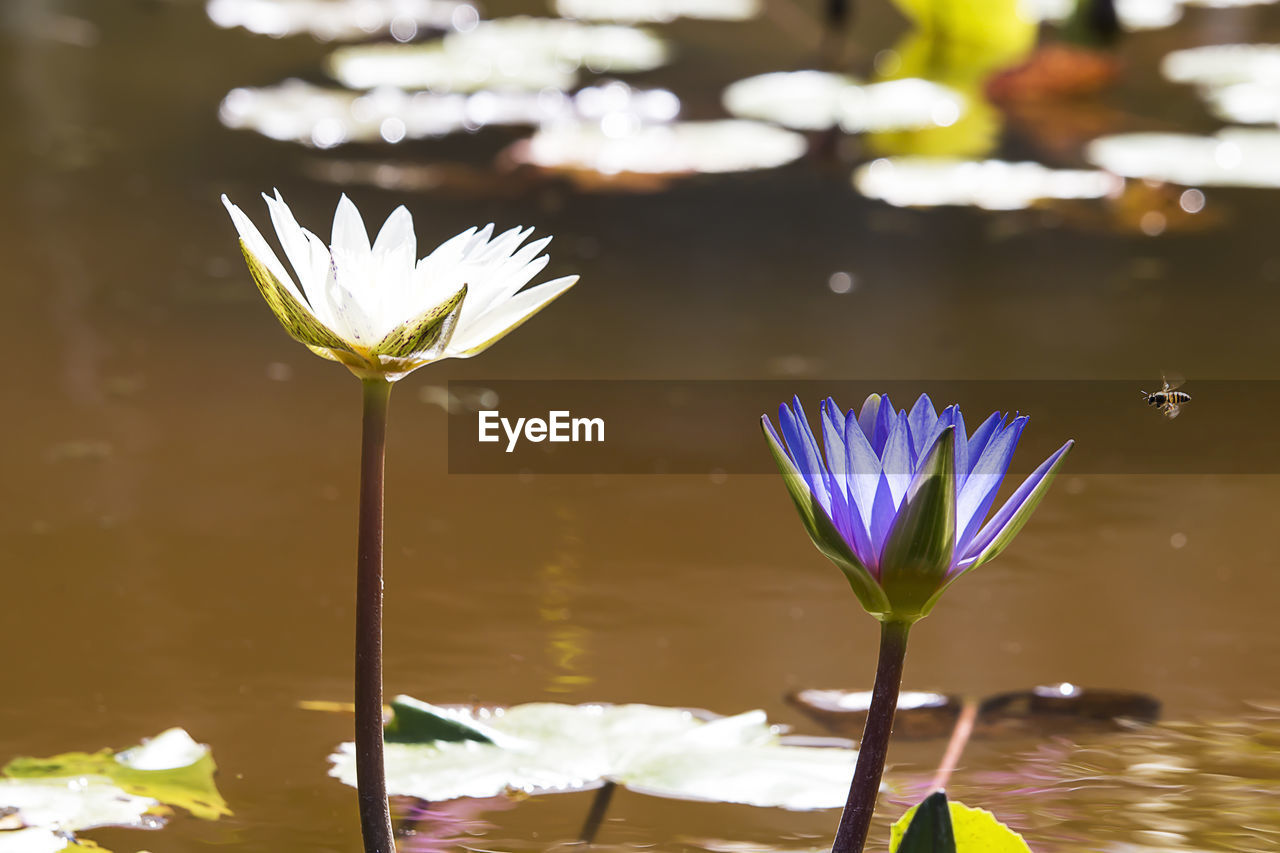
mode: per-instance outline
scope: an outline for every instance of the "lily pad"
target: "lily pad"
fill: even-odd
[[[737,117],[770,121],[797,130],[824,130],[837,127],[849,133],[907,130],[950,125],[958,119],[965,109],[965,99],[961,94],[945,86],[918,78],[906,78],[864,85],[847,76],[823,71],[806,70],[764,74],[738,81],[726,88],[723,99],[726,110]]]
[[[555,14],[565,18],[590,21],[611,21],[621,23],[666,23],[682,17],[700,19],[728,21],[740,21],[752,18],[759,14],[762,5],[761,0],[555,0]]]
[[[1272,188],[1280,187],[1280,130],[1259,128],[1227,128],[1212,136],[1164,133],[1132,133],[1101,137],[1090,144],[1085,151],[1086,159],[1098,166],[1121,176],[1163,181],[1186,186],[1230,186]]]
[[[879,159],[858,168],[853,175],[854,186],[866,196],[900,207],[969,206],[990,210],[1012,210],[1028,208],[1039,200],[1101,198],[1118,192],[1124,185],[1116,176],[1095,170],[1057,170],[1032,162],[1013,163],[996,160],[966,160],[946,158],[898,157]]]
[[[337,87],[321,87],[294,78],[270,87],[233,89],[223,100],[218,115],[227,127],[250,129],[268,137],[326,149],[354,142],[391,142],[438,137],[457,132],[472,131],[488,125],[525,126],[591,120],[604,123],[668,121],[679,113],[679,99],[668,90],[635,90],[618,80],[582,89],[572,96],[556,89],[537,92],[489,90],[471,93],[406,92],[396,88],[381,88],[364,94]]]
[[[232,813],[216,788],[213,778],[216,767],[208,747],[197,743],[182,729],[174,727],[136,747],[118,752],[107,749],[94,753],[72,752],[45,758],[16,758],[3,768],[3,774],[12,780],[41,781],[74,788],[78,779],[99,777],[131,795],[186,809],[198,818],[212,820]]]
[[[760,710],[713,720],[690,710],[643,705],[573,705],[536,703],[496,709],[434,709],[439,717],[477,727],[500,738],[498,743],[434,740],[418,743],[387,743],[386,752],[388,792],[435,802],[462,797],[489,797],[510,792],[537,794],[589,790],[610,782],[652,795],[683,799],[706,800],[801,810],[843,807],[857,755],[848,745],[824,747],[790,745]],[[355,785],[354,746],[347,742],[332,755],[330,774],[347,784]],[[431,713],[431,707],[402,697],[392,703],[397,715]]]
[[[543,128],[529,139],[517,143],[507,150],[511,161],[555,172],[609,177],[624,175],[675,176],[703,173],[730,173],[775,168],[798,159],[808,149],[804,136],[763,123],[740,120],[724,120],[632,127],[616,134],[609,127],[584,123]]]
[[[474,24],[478,17],[475,6],[456,0],[209,0],[205,11],[213,23],[224,28],[240,27],[253,32],[278,38],[307,32],[319,40],[358,40],[389,33],[401,40],[414,35],[421,29],[461,29]]]
[[[60,851],[94,850],[103,853],[110,853],[94,843],[86,840],[76,840],[68,833],[37,827],[8,831],[0,831],[0,853],[56,853]]]
[[[440,92],[470,92],[486,89],[511,89],[536,92],[545,88],[568,89],[576,83],[578,69],[584,66],[595,72],[625,73],[652,70],[668,61],[666,43],[648,31],[621,25],[595,25],[566,20],[517,17],[482,22],[466,33],[451,33],[438,42],[422,45],[387,44],[341,47],[328,58],[329,72],[346,87],[366,90],[383,86]]]

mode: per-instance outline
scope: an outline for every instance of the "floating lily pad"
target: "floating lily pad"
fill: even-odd
[[[357,40],[388,33],[404,41],[425,29],[461,29],[474,25],[478,17],[475,6],[456,0],[210,0],[206,5],[207,15],[213,23],[224,28],[240,27],[253,32],[278,38],[306,32],[321,40]]]
[[[854,738],[860,738],[866,722],[871,696],[871,691],[851,691],[831,689],[804,689],[787,694],[787,701],[833,733]],[[950,735],[958,719],[962,703],[960,697],[921,691],[903,691],[900,695],[894,719],[894,738],[914,739],[944,738]]]
[[[737,117],[770,121],[797,130],[824,130],[836,127],[850,133],[916,129],[950,125],[959,118],[965,107],[965,97],[945,86],[914,77],[862,85],[851,77],[821,71],[807,70],[792,72],[774,72],[738,81],[726,88],[723,99],[726,110]]]
[[[1202,136],[1187,134],[1137,133],[1100,137],[1087,147],[1085,155],[1090,162],[1117,175],[1163,181],[1192,187],[1201,186],[1280,187],[1280,130],[1253,128],[1227,128],[1212,136]]]
[[[995,160],[964,160],[945,158],[902,157],[879,159],[858,168],[853,177],[854,186],[866,196],[900,207],[970,206],[991,210],[1012,210],[1026,208],[1041,200],[1101,198],[1119,191],[1124,184],[1116,176],[1095,170],[1057,170],[1032,162],[1013,163]]]
[[[758,16],[762,5],[761,0],[555,0],[555,13],[561,17],[589,21],[610,21],[622,23],[666,23],[681,17],[725,21],[742,21]]]
[[[41,780],[66,786],[83,777],[101,777],[129,794],[185,809],[197,817],[211,820],[231,813],[213,781],[215,765],[208,747],[198,744],[182,729],[174,727],[139,746],[118,752],[107,749],[94,753],[72,752],[45,758],[16,758],[3,768],[3,774],[11,779],[28,781]]]
[[[461,797],[488,797],[510,792],[534,794],[588,790],[612,782],[648,794],[682,799],[709,800],[802,810],[842,807],[858,753],[847,747],[789,746],[777,727],[769,725],[762,711],[709,720],[689,710],[642,705],[571,705],[536,703],[502,709],[456,710],[436,709],[402,698],[392,703],[397,715],[433,713],[454,723],[478,726],[499,737],[498,743],[438,740],[417,743],[389,742],[386,746],[388,792],[436,802]],[[355,785],[354,746],[347,743],[331,756],[331,775],[350,785]]]
[[[649,70],[665,63],[669,54],[663,41],[647,31],[622,25],[595,25],[566,20],[517,17],[482,22],[469,32],[448,34],[443,40],[425,45],[403,45],[385,44],[339,48],[328,59],[329,72],[346,87],[369,90],[381,86],[441,92],[472,92],[484,89],[512,89],[532,91],[573,88],[579,67],[586,67],[595,72],[625,73]]]
[[[793,161],[803,155],[808,145],[801,135],[763,123],[739,120],[685,122],[627,129],[618,136],[598,124],[579,124],[544,128],[529,139],[515,144],[507,151],[511,161],[575,177],[582,175],[607,178],[630,175],[665,176],[738,172],[774,168]]]
[[[1137,31],[1160,29],[1170,26],[1180,20],[1183,14],[1183,0],[1115,0],[1116,15],[1122,30]],[[1023,7],[1033,19],[1061,23],[1066,22],[1076,10],[1076,0],[1029,0]]]
[[[236,88],[224,98],[219,113],[224,126],[254,130],[271,138],[325,148],[356,142],[388,142],[437,137],[464,130],[472,131],[488,125],[509,126],[536,126],[547,123],[593,120],[602,123],[668,121],[679,113],[679,99],[667,90],[636,90],[618,81],[583,89],[571,96],[556,89],[539,92],[505,91],[482,91],[469,94],[420,92],[411,93],[388,87],[362,94],[335,87],[322,87],[292,78],[269,88]]]
[[[41,779],[0,779],[0,808],[10,810],[19,827],[70,832],[106,826],[144,828],[155,824],[149,817],[160,804],[156,799],[129,793],[104,776],[86,775],[71,778]],[[0,841],[9,838],[9,833],[0,831]]]

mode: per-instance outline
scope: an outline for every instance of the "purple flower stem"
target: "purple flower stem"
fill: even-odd
[[[604,785],[597,790],[592,802],[590,810],[585,820],[579,835],[579,842],[589,845],[593,843],[605,816],[616,787],[614,781],[606,781]]]
[[[879,657],[872,696],[852,783],[831,853],[862,853],[868,834],[882,776],[902,679],[910,623],[903,621],[884,621],[882,625]]]
[[[363,383],[362,443],[359,510],[355,677],[355,739],[358,799],[364,850],[368,853],[394,853],[395,849],[387,795],[383,750],[382,662],[383,548],[383,510],[385,445],[391,383],[381,379],[365,379]]]

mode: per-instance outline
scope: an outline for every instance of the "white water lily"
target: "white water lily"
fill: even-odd
[[[524,244],[534,229],[513,228],[494,237],[492,224],[463,231],[418,261],[412,215],[402,206],[393,211],[372,243],[356,206],[343,194],[336,209],[330,245],[299,225],[277,190],[275,197],[264,195],[278,239],[297,276],[296,283],[252,221],[224,195],[222,199],[238,231],[245,259],[262,295],[290,335],[322,357],[341,362],[360,378],[393,381],[426,364],[446,358],[466,358],[480,353],[527,320],[575,283],[578,276],[565,276],[522,291],[525,285],[548,264],[548,255],[540,255],[551,237]]]

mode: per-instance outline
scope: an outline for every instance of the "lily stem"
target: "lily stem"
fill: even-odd
[[[365,379],[363,383],[362,443],[359,510],[355,677],[355,740],[358,799],[364,850],[368,853],[394,853],[395,849],[387,795],[383,750],[382,649],[384,458],[391,383],[381,379]]]
[[[882,776],[902,679],[910,623],[903,621],[886,621],[882,623],[879,657],[872,696],[852,783],[831,853],[862,853],[868,834]]]
[[[579,842],[589,845],[594,842],[607,811],[616,788],[616,784],[612,781],[606,781],[604,785],[597,790],[590,809],[579,835]]]

